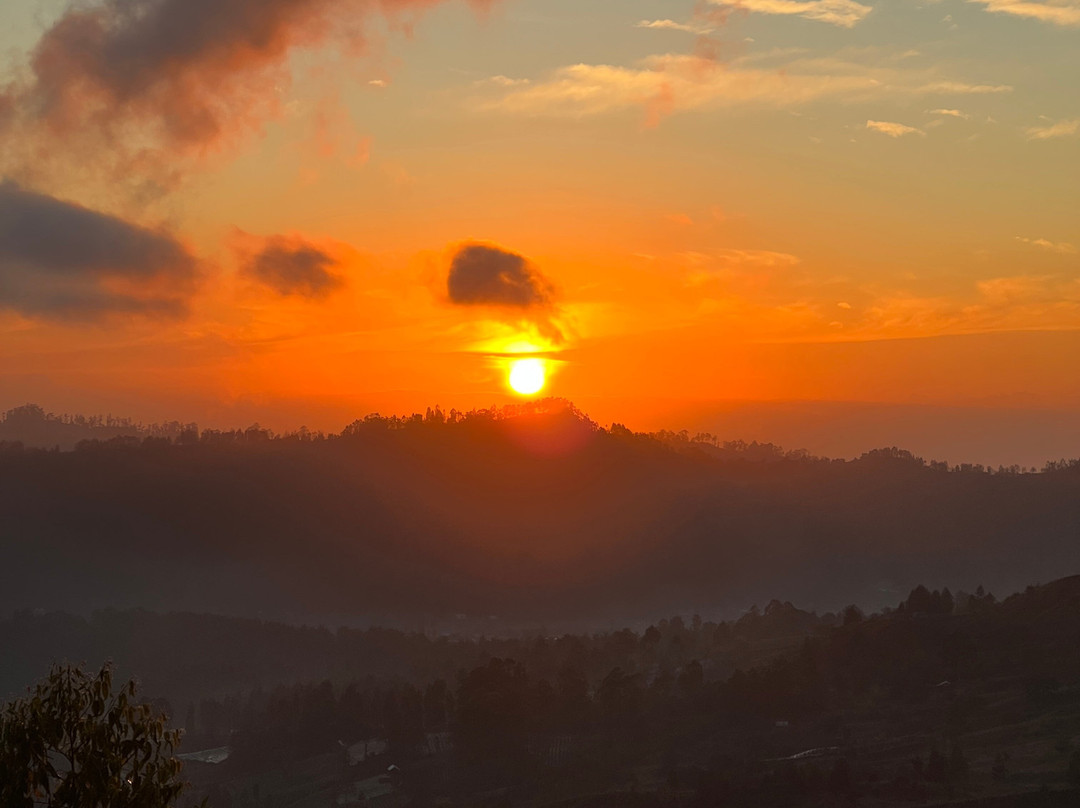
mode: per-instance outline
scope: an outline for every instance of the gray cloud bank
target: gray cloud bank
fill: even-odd
[[[112,313],[136,313],[154,315],[178,315],[186,310],[186,296],[196,276],[197,261],[187,248],[173,237],[79,205],[27,189],[11,181],[0,182],[0,309],[10,309],[26,315],[63,319],[92,319]]]

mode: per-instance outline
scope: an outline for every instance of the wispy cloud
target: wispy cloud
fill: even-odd
[[[351,57],[368,51],[377,27],[406,25],[440,0],[165,0],[102,0],[73,3],[43,32],[13,82],[0,88],[0,138],[20,145],[0,155],[0,173],[11,173],[13,169],[39,170],[43,152],[72,163],[115,164],[114,174],[128,181],[133,173],[167,184],[177,181],[184,159],[196,159],[259,130],[264,122],[283,113],[283,93],[289,82],[289,57],[296,50],[332,43]],[[487,6],[487,0],[472,0],[477,9]]]
[[[956,297],[931,297],[899,291],[882,291],[866,309],[863,317],[851,327],[850,332],[866,336],[912,335],[929,336],[941,334],[984,333],[996,331],[1059,328],[1073,329],[1080,310],[1080,284],[1068,277],[1049,275],[1016,275],[986,278],[974,282],[972,294]]]
[[[1044,2],[1035,2],[1031,0],[967,0],[981,5],[991,12],[1028,18],[1066,27],[1080,26],[1080,3],[1075,0],[1048,0]]]
[[[709,33],[714,30],[712,27],[700,24],[692,23],[682,23],[667,19],[658,19],[656,20],[642,20],[634,25],[638,28],[660,30],[670,30],[695,34],[704,34]]]
[[[1053,284],[1054,279],[1050,276],[1008,276],[981,280],[976,283],[976,288],[983,299],[982,303],[994,306],[1002,306],[1039,301],[1052,301],[1056,296]]]
[[[787,253],[761,249],[729,248],[707,252],[685,252],[678,254],[675,258],[682,271],[683,282],[686,288],[695,289],[719,283],[730,293],[745,294],[759,299],[780,278],[789,284],[793,282],[792,272],[801,262],[800,257]]]
[[[1012,85],[972,84],[964,82],[948,81],[934,81],[926,84],[919,88],[920,92],[928,94],[937,94],[948,95],[952,94],[973,95],[981,95],[1011,93],[1013,89]]]
[[[483,79],[476,82],[477,85],[489,85],[506,88],[521,86],[531,84],[530,80],[526,78],[512,78],[500,74]]]
[[[847,28],[852,28],[867,16],[872,10],[871,6],[861,4],[852,0],[730,0],[708,0],[714,5],[726,6],[758,13],[777,15],[792,15],[836,25]]]
[[[717,252],[716,257],[726,264],[759,269],[764,268],[777,268],[794,266],[800,263],[799,257],[787,253],[755,249],[725,249]]]
[[[1042,238],[1037,238],[1033,239],[1017,235],[1016,240],[1031,246],[1048,251],[1063,254],[1076,254],[1078,251],[1076,246],[1067,242],[1055,242]]]
[[[745,57],[723,64],[692,55],[670,54],[650,56],[633,67],[597,64],[579,64],[560,68],[547,78],[526,86],[509,86],[501,96],[477,99],[479,108],[523,115],[558,115],[581,116],[607,113],[635,107],[644,107],[650,120],[675,112],[710,107],[759,106],[788,108],[826,99],[854,102],[888,94],[927,95],[955,95],[1011,92],[1011,86],[978,84],[940,78],[935,68],[917,69],[888,64],[867,65],[836,58],[789,58],[791,53],[780,53],[778,58]]]
[[[939,109],[934,109],[926,110],[927,114],[951,117],[967,120],[971,116],[957,109],[951,109],[941,108]]]
[[[1043,140],[1076,135],[1080,130],[1080,119],[1071,119],[1044,126],[1040,126],[1030,127],[1026,130],[1029,140]]]
[[[925,135],[924,131],[917,128],[900,123],[883,121],[867,120],[866,125],[867,129],[879,132],[893,138],[897,138],[911,134]]]

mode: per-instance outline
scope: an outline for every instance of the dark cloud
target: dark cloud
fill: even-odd
[[[457,305],[489,306],[503,310],[504,314],[530,322],[545,337],[555,343],[563,343],[564,335],[554,319],[557,314],[553,287],[534,265],[522,256],[494,245],[475,243],[469,243],[458,248],[451,261],[447,283],[449,299]]]
[[[245,272],[267,286],[282,294],[292,294],[313,297],[325,296],[342,286],[343,280],[334,270],[338,265],[338,260],[326,252],[301,240],[292,240],[282,237],[274,237],[267,240],[261,250],[249,258],[244,267]]]
[[[461,246],[452,259],[448,279],[448,291],[451,301],[460,305],[486,305],[522,308],[551,306],[552,294],[550,285],[537,270],[522,256],[492,245],[472,243]]]
[[[92,141],[102,152],[97,161],[115,160],[119,167],[167,174],[166,166],[175,170],[178,155],[201,155],[238,132],[250,130],[279,108],[281,86],[288,83],[287,58],[292,49],[336,41],[352,54],[364,51],[369,20],[374,15],[405,20],[446,0],[93,0],[72,4],[41,37],[32,52],[23,78],[0,90],[0,118],[39,135]],[[40,155],[29,154],[20,156],[23,164]],[[139,129],[137,138],[127,130],[132,124]],[[473,5],[486,6],[486,0],[474,0]]]
[[[11,181],[0,182],[0,308],[13,309],[25,314],[77,319],[91,318],[110,313],[140,313],[156,315],[175,315],[185,311],[185,298],[194,281],[198,262],[182,244],[164,232],[147,229],[115,217],[24,188]]]

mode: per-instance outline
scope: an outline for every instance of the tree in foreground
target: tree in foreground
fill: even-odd
[[[98,808],[168,808],[185,788],[180,778],[182,763],[172,754],[180,741],[181,731],[166,729],[166,718],[136,700],[136,686],[132,680],[113,693],[111,668],[106,664],[96,676],[71,665],[55,666],[45,680],[37,684],[26,697],[6,705],[0,712],[0,805],[4,808]]]

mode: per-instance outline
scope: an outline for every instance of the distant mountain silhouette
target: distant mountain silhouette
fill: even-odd
[[[917,584],[982,583],[1004,591],[1080,569],[1080,463],[1059,463],[1038,474],[928,463],[899,449],[882,449],[852,461],[830,460],[759,444],[724,443],[712,436],[680,433],[635,434],[617,424],[605,431],[564,400],[548,400],[507,408],[386,418],[372,415],[331,436],[304,432],[278,436],[258,427],[228,432],[177,428],[175,436],[139,434],[79,442],[72,452],[39,451],[8,442],[0,454],[0,609],[36,608],[75,610],[133,606],[296,618],[325,615],[371,620],[408,617],[439,619],[461,613],[517,620],[592,621],[597,624],[680,610],[718,613],[779,596],[823,610],[854,602],[875,609]]]

